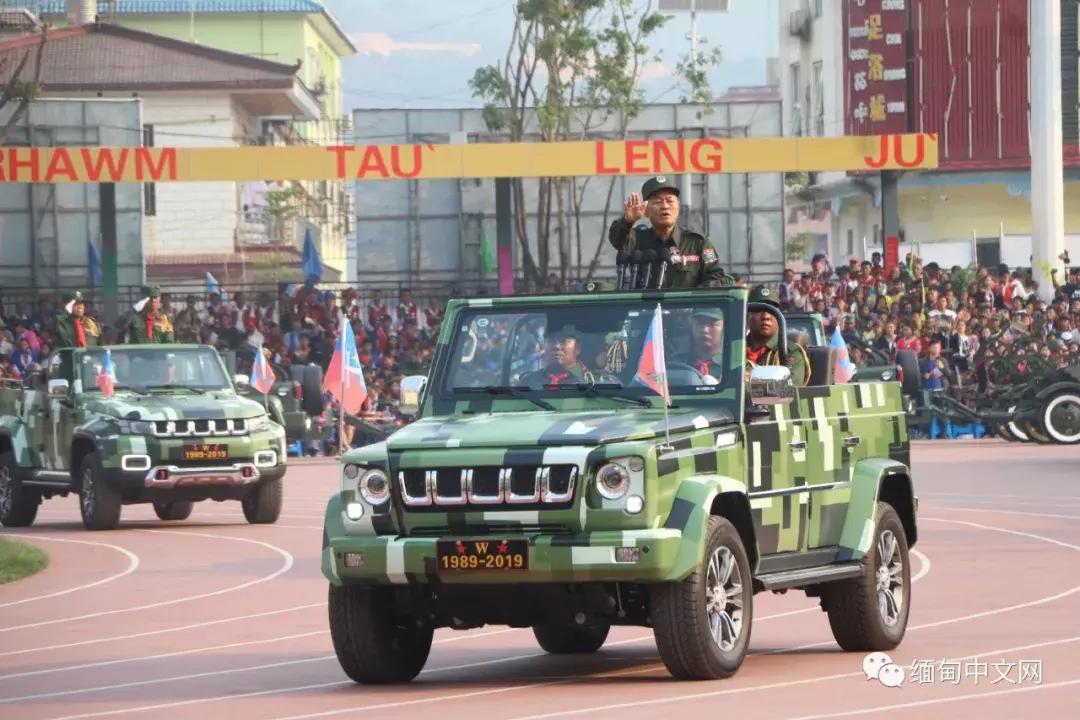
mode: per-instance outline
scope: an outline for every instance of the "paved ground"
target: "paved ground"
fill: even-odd
[[[11,533],[49,550],[53,563],[39,576],[0,587],[0,719],[121,717],[144,718],[408,718],[436,713],[442,719],[574,717],[603,718],[713,717],[737,713],[739,719],[884,715],[889,717],[1074,718],[1080,703],[1080,449],[1010,445],[991,441],[918,444],[913,456],[922,511],[909,635],[891,658],[909,674],[902,688],[888,688],[862,675],[862,655],[842,653],[833,642],[825,616],[800,593],[758,595],[750,656],[735,679],[706,683],[675,683],[659,662],[650,631],[617,628],[601,652],[589,658],[559,659],[541,654],[530,631],[489,628],[462,633],[439,631],[426,671],[410,687],[368,689],[348,683],[334,658],[327,630],[324,581],[319,572],[321,514],[325,500],[337,485],[336,468],[326,464],[295,465],[287,476],[285,513],[276,526],[247,526],[237,504],[201,504],[188,522],[160,523],[147,506],[125,508],[122,529],[107,534],[82,531],[74,498],[48,501],[32,529]],[[913,664],[924,669],[933,661],[933,682],[914,682]],[[959,670],[956,683],[943,681],[942,673]]]

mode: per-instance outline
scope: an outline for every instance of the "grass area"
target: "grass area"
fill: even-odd
[[[11,541],[0,538],[0,584],[11,582],[36,573],[48,566],[49,558],[45,552],[35,547],[18,542]]]

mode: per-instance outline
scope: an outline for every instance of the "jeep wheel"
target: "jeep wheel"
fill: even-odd
[[[1070,392],[1065,392],[1056,395],[1044,406],[1041,412],[1040,421],[1041,428],[1049,438],[1058,443],[1070,445],[1080,443],[1080,395]]]
[[[342,669],[354,682],[365,684],[385,684],[409,682],[418,675],[426,663],[431,647],[434,629],[432,625],[423,623],[412,617],[396,615],[392,589],[384,587],[330,586],[328,601],[329,621],[333,645]]]
[[[162,521],[181,521],[186,519],[191,515],[194,503],[190,501],[176,501],[172,502],[157,502],[153,503],[155,513]]]
[[[7,451],[0,454],[0,524],[9,527],[28,527],[34,522],[41,500],[40,494],[23,487],[21,482],[16,477],[16,467],[13,452]]]
[[[739,669],[746,655],[751,632],[753,595],[749,562],[739,534],[727,519],[714,516],[709,519],[704,559],[684,581],[651,586],[652,618],[656,640],[662,660],[673,676],[684,679],[717,679],[731,676]]]
[[[272,524],[278,520],[282,506],[283,484],[282,478],[270,481],[259,483],[241,500],[245,518],[251,524]]]
[[[910,606],[910,567],[906,535],[899,517],[891,505],[883,502],[877,502],[878,517],[871,547],[862,561],[864,570],[860,577],[829,583],[822,587],[822,599],[835,640],[845,651],[885,651],[897,647],[905,634]]]
[[[551,654],[587,654],[594,653],[602,647],[610,631],[610,624],[606,623],[579,626],[573,624],[548,622],[533,626],[533,633],[542,649]]]
[[[85,457],[80,468],[80,487],[79,491],[80,507],[84,527],[89,530],[112,530],[118,525],[122,507],[122,497],[106,484],[101,464],[96,455],[90,454]]]

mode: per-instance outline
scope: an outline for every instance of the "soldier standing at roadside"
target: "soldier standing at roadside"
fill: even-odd
[[[609,241],[616,250],[627,255],[638,251],[655,253],[666,249],[671,255],[671,266],[664,277],[663,289],[682,289],[698,287],[729,287],[735,285],[721,268],[715,247],[704,235],[679,225],[680,209],[680,190],[668,178],[659,175],[644,182],[641,194],[632,193],[624,205],[624,216],[613,223],[609,230]],[[634,227],[641,219],[648,219],[650,227]]]

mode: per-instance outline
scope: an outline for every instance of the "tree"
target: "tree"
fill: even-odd
[[[0,96],[0,115],[10,103],[18,103],[0,132],[0,146],[4,145],[9,135],[26,113],[30,104],[40,94],[40,80],[42,69],[42,61],[47,41],[47,30],[43,25],[40,30],[40,39],[35,50],[29,47],[23,54],[14,71],[9,74],[9,68],[14,56],[9,54],[0,60],[0,77],[9,77]],[[34,53],[32,80],[24,80],[23,75],[32,53]]]
[[[515,9],[515,23],[506,55],[500,63],[479,68],[470,82],[474,95],[485,101],[484,118],[489,130],[507,132],[510,142],[520,142],[537,135],[542,143],[584,138],[617,113],[620,119],[620,136],[624,136],[629,121],[639,113],[643,99],[637,86],[647,53],[645,39],[662,26],[668,18],[652,11],[652,4],[623,0],[519,0]],[[572,256],[572,237],[576,237],[579,260],[581,256],[580,208],[589,179],[541,178],[537,183],[536,258],[531,250],[523,179],[512,180],[515,230],[520,245],[526,281],[537,286],[544,282],[551,267],[551,240],[555,230],[561,279],[566,281]],[[568,186],[574,222],[569,222],[566,204]]]

